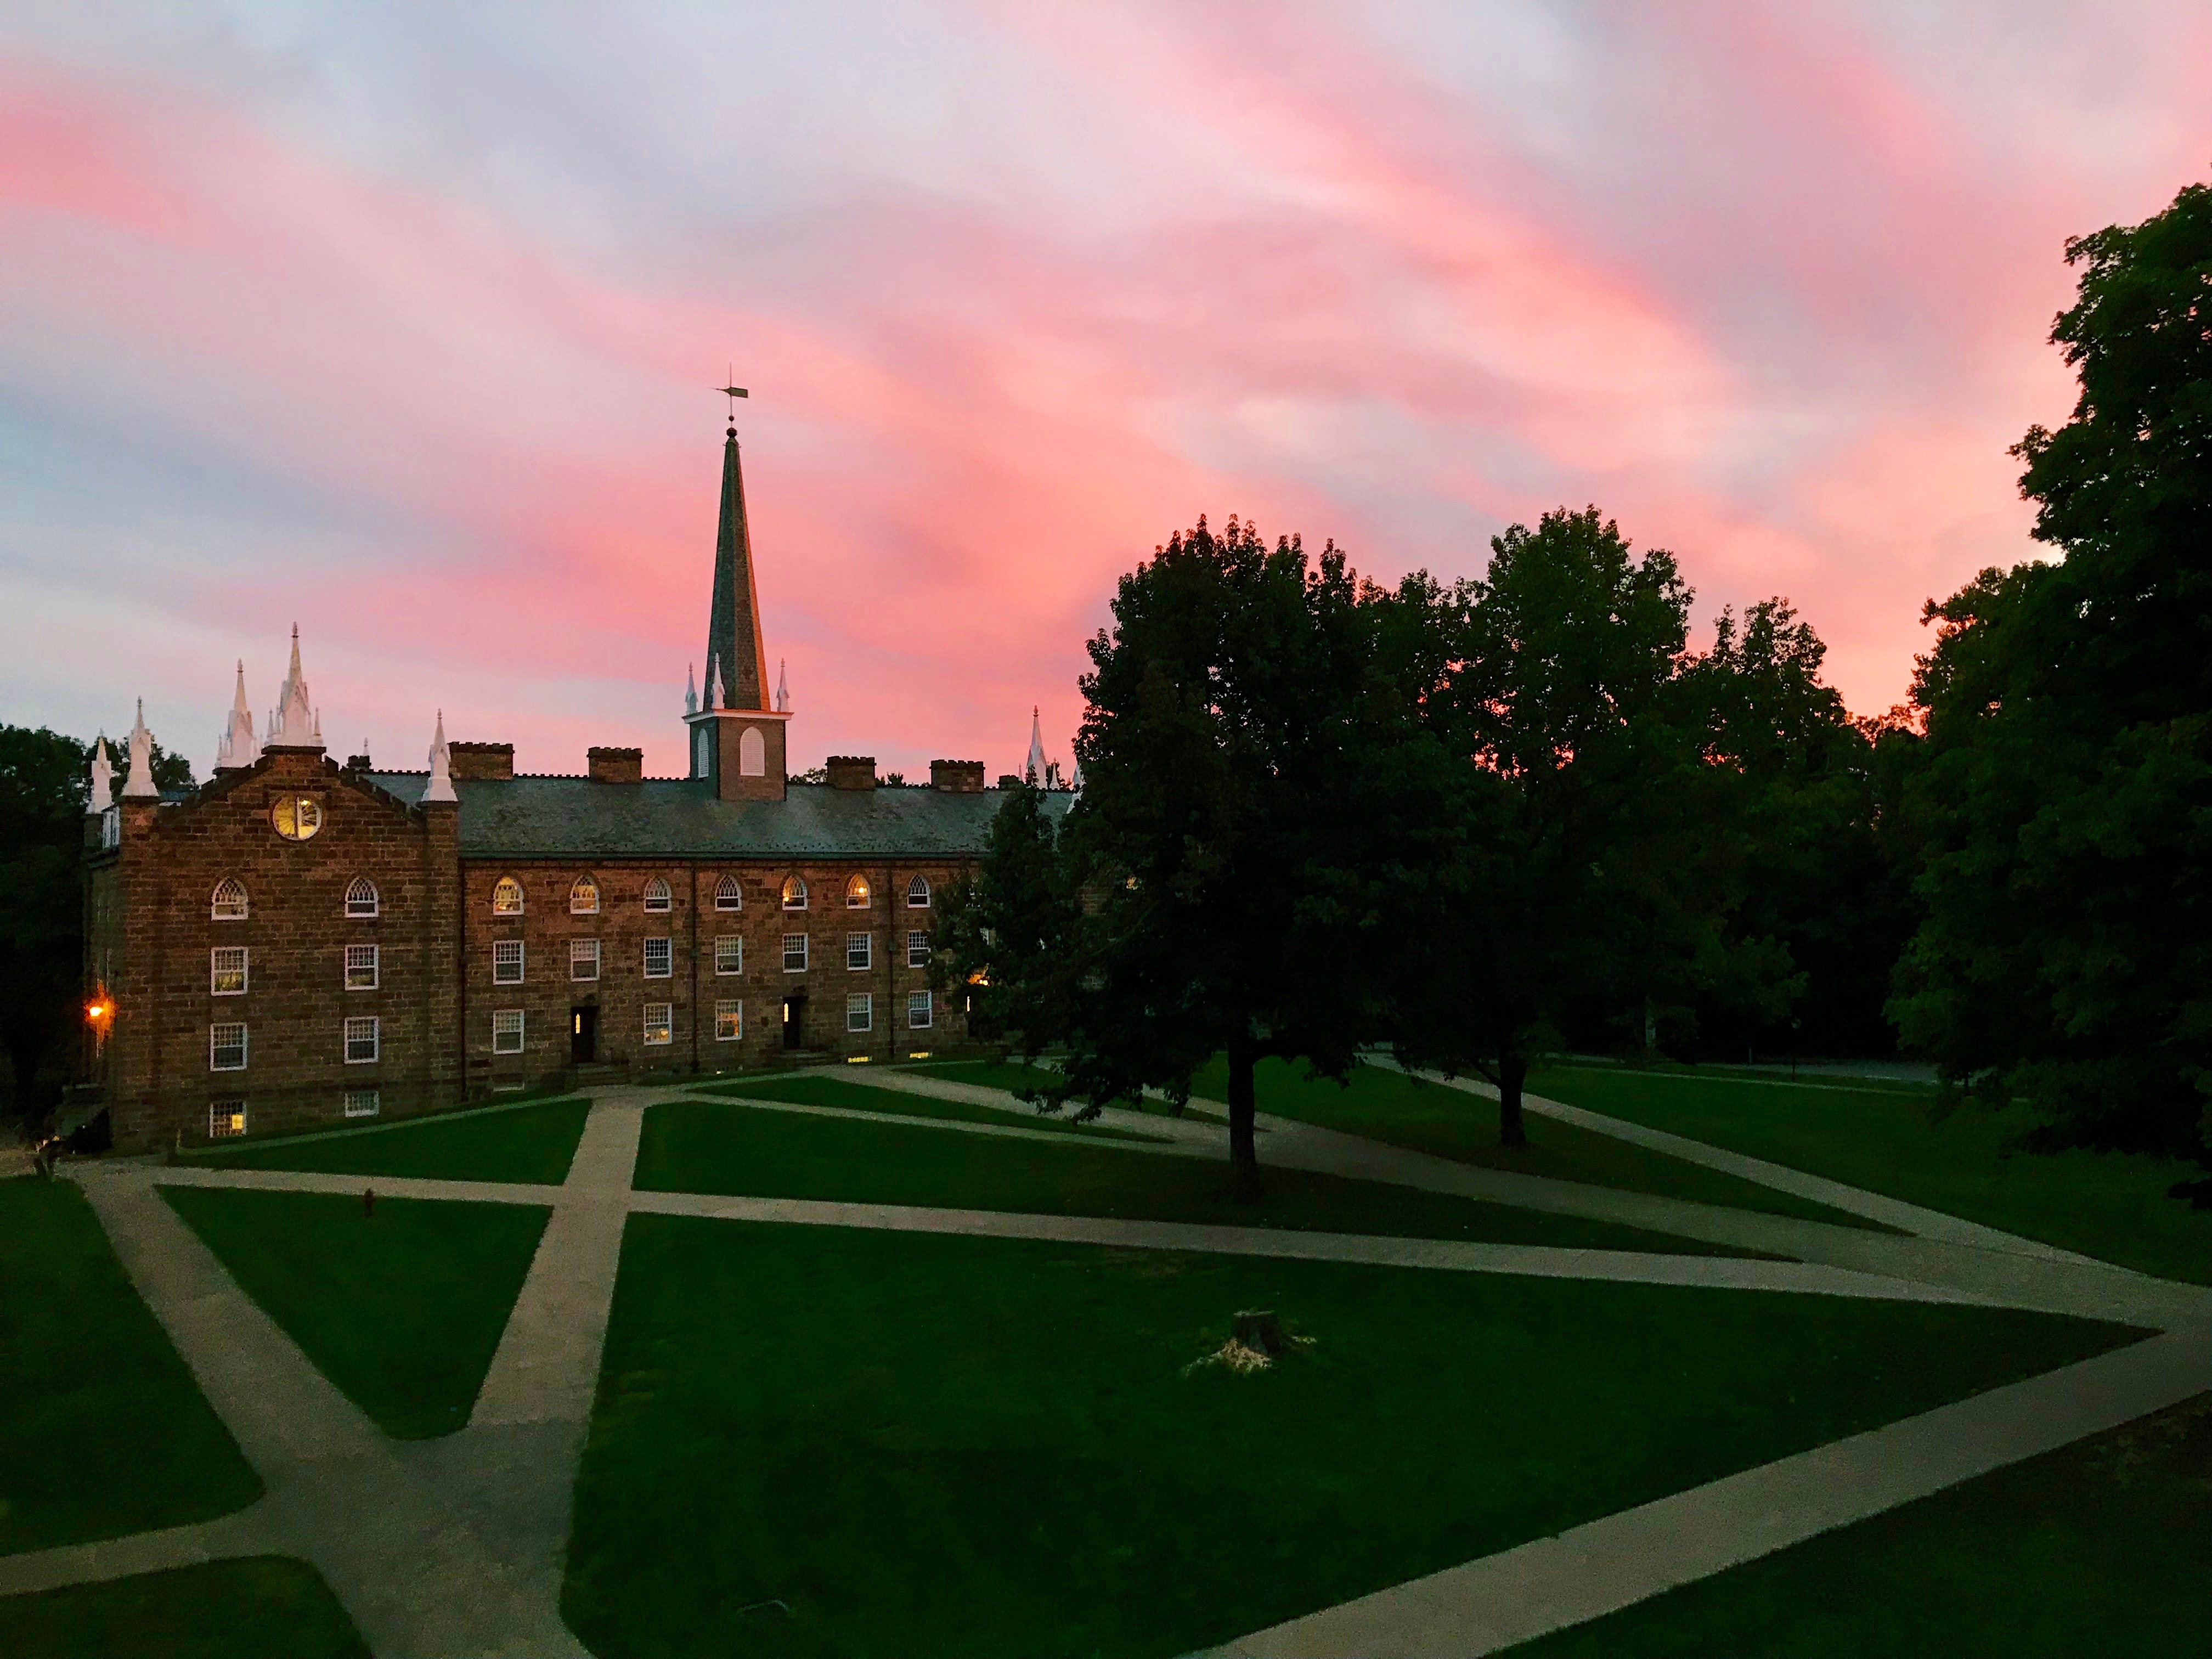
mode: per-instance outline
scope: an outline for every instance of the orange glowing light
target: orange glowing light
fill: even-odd
[[[106,1005],[102,1002],[95,1001],[87,1006],[86,1015],[88,1019],[97,1020],[107,1012]]]

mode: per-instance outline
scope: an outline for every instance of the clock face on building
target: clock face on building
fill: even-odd
[[[271,822],[277,834],[287,840],[297,842],[312,838],[322,826],[322,810],[318,800],[304,796],[283,796],[276,800],[271,808]]]

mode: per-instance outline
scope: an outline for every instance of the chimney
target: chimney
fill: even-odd
[[[448,744],[450,775],[457,781],[503,781],[514,778],[513,744],[456,742]]]
[[[1023,787],[1024,784],[1024,779],[1018,775],[1006,774],[1000,775],[995,787],[1002,791]]]
[[[939,759],[931,762],[931,788],[951,793],[981,793],[985,787],[985,767],[983,763]]]
[[[614,784],[635,784],[641,782],[641,750],[637,748],[612,748],[594,746],[587,750],[587,769],[589,776],[593,782]]]
[[[873,790],[877,786],[874,758],[871,757],[849,757],[830,756],[824,760],[827,781],[832,787],[845,790]]]

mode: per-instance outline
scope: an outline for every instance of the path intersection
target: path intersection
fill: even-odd
[[[2130,1346],[1249,1635],[1212,1651],[1244,1659],[1355,1659],[1483,1655],[1616,1608],[2155,1412],[2212,1388],[2212,1290],[2154,1279],[1914,1206],[1561,1104],[1531,1099],[1528,1109],[1899,1229],[1884,1233],[1495,1170],[1263,1114],[1270,1164],[1635,1226],[1792,1260],[1761,1261],[632,1189],[644,1110],[680,1090],[597,1088],[567,1179],[560,1186],[378,1176],[383,1196],[546,1206],[551,1214],[465,1429],[434,1441],[390,1439],[313,1365],[158,1194],[161,1185],[356,1194],[361,1176],[105,1163],[72,1168],[130,1275],[265,1485],[248,1508],[211,1522],[0,1559],[0,1596],[254,1554],[303,1558],[321,1571],[380,1659],[566,1659],[587,1654],[558,1613],[575,1472],[585,1444],[627,1216],[638,1212],[1395,1265],[1421,1268],[2008,1307],[2124,1322],[2156,1334]],[[851,1069],[846,1081],[1004,1110],[1004,1124],[746,1099],[744,1108],[912,1123],[942,1131],[1080,1144],[1078,1138],[1024,1125],[1030,1109],[1007,1093],[912,1072]],[[1225,1150],[1219,1124],[1109,1109],[1101,1121],[1147,1139],[1115,1141],[1115,1149],[1218,1160]]]

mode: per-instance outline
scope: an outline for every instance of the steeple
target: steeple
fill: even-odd
[[[1049,787],[1048,766],[1042,744],[1040,717],[1038,708],[1033,705],[1032,736],[1024,770],[1025,781],[1033,788]]]
[[[433,742],[428,751],[429,775],[419,800],[424,804],[454,803],[458,799],[450,775],[449,749],[443,729],[441,708],[437,714]]]
[[[137,716],[128,741],[129,770],[122,793],[124,799],[158,799],[160,792],[151,772],[151,736],[143,721],[143,697],[137,701]]]
[[[240,769],[252,765],[259,757],[261,746],[254,732],[253,719],[246,699],[241,659],[237,666],[234,702],[226,730],[219,744],[216,765],[218,770]],[[296,671],[296,642],[294,662]]]
[[[103,812],[113,805],[112,770],[103,734],[97,736],[90,763],[90,790],[88,811],[94,814]]]
[[[265,747],[323,748],[318,712],[313,709],[301,668],[297,623],[294,624],[289,672],[269,728]]]
[[[709,699],[708,708],[768,710],[764,672],[764,650],[736,428],[732,424],[726,432],[708,646],[710,663],[720,665],[721,700]]]

